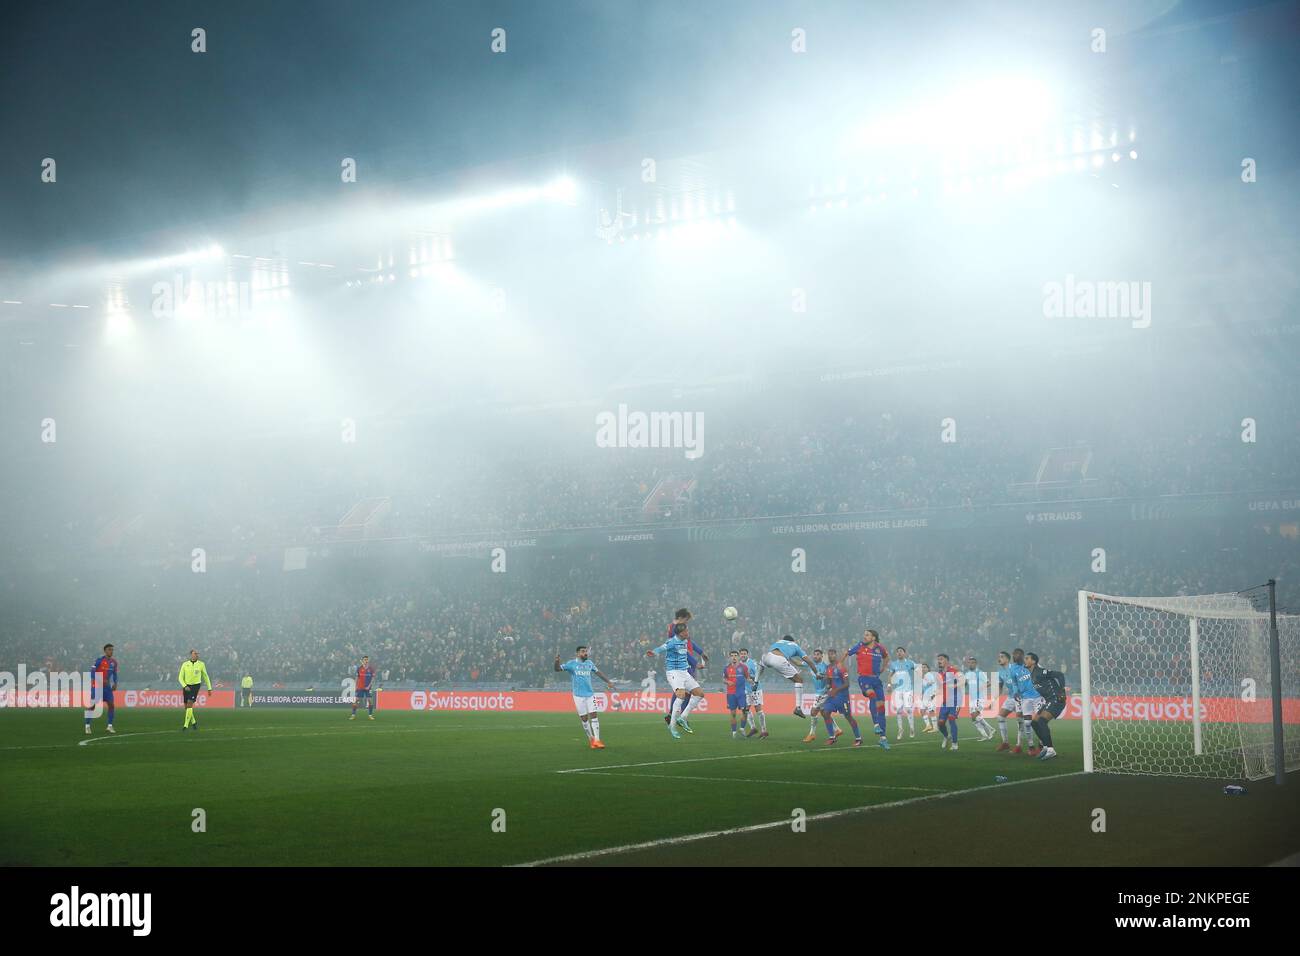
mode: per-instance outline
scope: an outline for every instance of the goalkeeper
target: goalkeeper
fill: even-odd
[[[1061,715],[1065,708],[1069,691],[1063,673],[1039,667],[1039,656],[1034,653],[1026,653],[1025,660],[1033,686],[1043,698],[1043,704],[1031,722],[1031,726],[1044,746],[1037,759],[1044,761],[1058,756],[1052,745],[1052,737],[1049,724],[1051,720]]]

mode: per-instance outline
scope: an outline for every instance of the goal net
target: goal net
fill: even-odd
[[[1257,609],[1247,597],[1236,593],[1170,597],[1118,597],[1082,591],[1079,596],[1081,682],[1085,771],[1259,779],[1275,774],[1273,696],[1269,613]],[[1300,769],[1300,616],[1277,614],[1283,711],[1284,770]]]

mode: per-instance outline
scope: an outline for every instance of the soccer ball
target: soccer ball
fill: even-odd
[[[723,609],[723,617],[729,621],[735,621],[738,617],[738,612],[736,608],[731,606],[729,606]]]

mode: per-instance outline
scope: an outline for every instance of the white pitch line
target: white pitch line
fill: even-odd
[[[583,860],[670,845],[676,845],[733,835],[791,826],[791,818],[771,822],[655,840],[547,858],[513,865],[517,867],[533,867],[557,863]],[[936,801],[983,791],[1082,775],[1083,770],[1070,773],[981,786],[876,804],[825,812],[805,817],[806,822],[826,820],[904,806],[927,801]]]
[[[588,773],[588,772],[690,763],[778,756],[790,756],[801,751],[767,751],[767,752],[692,758],[616,765],[603,765],[557,770],[556,774]]]
[[[515,731],[527,729],[557,729],[568,725],[526,725],[503,727],[487,727],[468,725],[445,726],[426,728],[382,729],[362,732],[372,734],[454,732],[469,731],[481,732],[492,731]],[[232,737],[219,730],[199,733],[204,739],[224,740],[240,740],[339,735],[354,732],[345,730],[304,733],[249,735]],[[77,746],[83,747],[93,743],[109,742],[137,736],[176,735],[180,730],[123,733],[93,737],[77,741]],[[0,752],[66,748],[69,743],[7,747],[0,747]],[[241,729],[275,730],[274,727]]]
[[[77,746],[86,746],[90,744],[136,736],[173,734],[177,731],[135,732],[100,736],[77,741]],[[9,747],[0,747],[0,752],[45,749],[63,749],[70,745],[66,743],[58,744],[36,745]],[[244,728],[246,729],[269,730],[275,728],[267,727],[265,728]]]
[[[856,789],[878,789],[912,791],[934,793],[944,792],[942,788],[916,787],[887,785],[836,783],[783,780],[769,780],[749,778],[736,778],[640,773],[618,773],[592,770],[587,775],[602,775],[616,777],[632,777],[647,778],[665,781],[690,780],[711,782],[792,785],[820,787],[836,787]]]
[[[692,758],[617,765],[598,765],[591,767],[572,768],[554,771],[559,774],[582,773],[615,769],[624,769],[684,763],[777,756],[786,756],[802,754],[840,752],[855,750],[879,749],[877,743],[869,749],[864,741],[864,746],[860,748],[847,747],[838,749],[823,747],[815,749],[804,749],[769,751],[758,753],[753,753]],[[921,740],[909,741],[905,743],[896,742],[891,744],[891,750],[904,746],[922,744]]]
[[[324,736],[341,736],[346,734],[361,733],[372,735],[411,733],[460,732],[468,730],[477,732],[528,729],[535,729],[547,727],[558,727],[563,725],[529,725],[525,727],[477,727],[461,725],[453,727],[378,729],[366,731],[341,730],[298,733],[278,733],[236,736],[229,736],[220,732],[213,734],[198,734],[203,739],[222,741],[293,738]],[[159,731],[116,735],[112,737],[108,736],[79,741],[78,746],[84,746],[91,743],[104,742],[135,736],[167,734],[174,735],[179,731]]]
[[[339,736],[352,731],[335,730],[304,733],[245,735],[241,736],[230,736],[219,733],[197,733],[198,738],[221,741],[290,738],[324,736]],[[94,743],[110,742],[134,736],[174,735],[179,731],[158,731],[156,732],[140,732],[95,738],[79,741],[77,746],[84,746]],[[414,733],[425,732],[418,729],[385,729],[365,732],[372,735],[379,734]]]
[[[143,732],[135,732],[123,734],[116,734],[100,737],[92,737],[78,741],[78,745],[83,747],[93,743],[122,739],[130,737],[151,735],[176,734],[175,730],[167,731]]]

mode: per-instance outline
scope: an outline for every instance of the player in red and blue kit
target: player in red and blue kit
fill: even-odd
[[[115,693],[118,680],[118,663],[114,656],[114,646],[110,643],[103,646],[103,655],[94,662],[91,671],[91,709],[86,711],[84,717],[86,735],[92,734],[91,724],[97,703],[102,700],[107,716],[107,732],[114,735]]]
[[[748,712],[746,701],[748,678],[748,668],[740,662],[738,651],[731,651],[729,655],[729,664],[724,668],[723,675],[726,688],[726,701],[730,716],[732,738],[737,737],[737,710],[740,714],[740,731],[747,734],[748,728],[747,724]]]
[[[889,653],[880,642],[878,632],[868,628],[864,633],[863,640],[853,646],[838,659],[840,666],[851,655],[856,657],[859,689],[867,699],[872,721],[878,735],[882,739],[886,736],[885,719],[885,694],[882,676],[886,671],[890,662]]]
[[[834,745],[842,732],[834,723],[833,714],[837,712],[842,713],[850,724],[854,737],[854,747],[862,747],[861,728],[854,718],[850,701],[850,686],[847,669],[843,667],[844,656],[836,658],[834,649],[829,649],[826,656],[830,662],[825,674],[827,696],[819,709],[825,722],[829,739],[827,745]],[[879,737],[880,746],[886,750],[890,749],[887,739],[884,735]]]
[[[362,697],[366,697],[368,718],[374,720],[375,697],[373,687],[375,672],[374,668],[370,665],[368,656],[364,656],[357,670],[355,685],[355,693],[350,720],[355,719],[358,704]]]
[[[952,665],[947,654],[937,654],[936,687],[939,706],[937,720],[942,736],[941,749],[947,749],[950,743],[953,751],[958,750],[958,721],[960,676],[956,667]]]

